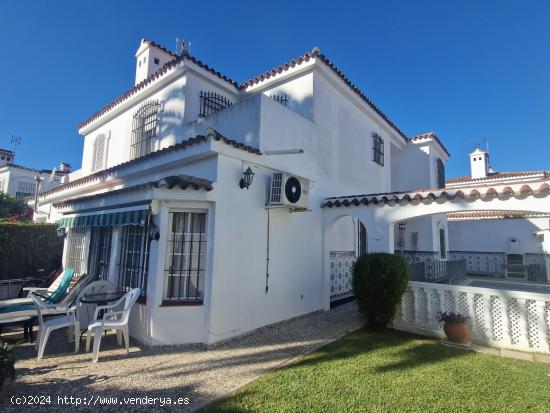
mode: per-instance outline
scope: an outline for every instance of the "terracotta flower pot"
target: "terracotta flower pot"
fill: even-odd
[[[449,341],[460,344],[470,344],[470,322],[458,323],[452,323],[448,321],[444,323],[444,331]]]

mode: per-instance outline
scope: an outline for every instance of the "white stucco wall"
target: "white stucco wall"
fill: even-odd
[[[511,250],[510,243],[511,238],[517,239],[519,244],[517,252],[521,253],[549,253],[535,233],[541,229],[548,229],[548,218],[518,218],[516,219],[493,219],[455,220],[449,221],[449,234],[450,250],[455,251],[507,252],[516,252]],[[544,237],[548,237],[547,232]]]

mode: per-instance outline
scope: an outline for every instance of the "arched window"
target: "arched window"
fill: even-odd
[[[437,175],[437,182],[438,188],[445,188],[445,180],[446,182],[445,175],[445,167],[443,161],[439,158],[438,157],[436,161]]]
[[[152,152],[156,150],[158,135],[157,137],[158,116],[161,106],[158,101],[148,101],[141,106],[134,114],[133,119],[131,145],[131,159],[134,159]]]
[[[92,172],[97,171],[103,169],[104,166],[105,154],[106,138],[104,134],[99,134],[94,143],[93,153],[92,166]]]
[[[357,230],[358,228],[357,240],[358,244],[357,249],[358,255],[362,255],[367,253],[367,246],[368,241],[366,228],[362,222],[358,220],[358,225]]]

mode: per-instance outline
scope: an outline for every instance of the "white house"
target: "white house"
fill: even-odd
[[[409,138],[330,61],[318,48],[240,84],[214,70],[182,49],[178,55],[149,40],[143,40],[136,54],[136,85],[80,124],[79,131],[85,139],[81,169],[70,174],[66,184],[39,194],[39,209],[65,229],[64,266],[112,280],[122,288],[142,287],[142,297],[132,317],[132,336],[148,344],[215,343],[260,327],[314,311],[329,309],[332,301],[349,296],[351,289],[348,269],[351,255],[367,251],[391,251],[395,248],[395,223],[403,219],[390,211],[387,222],[374,216],[387,210],[383,194],[445,186],[444,165],[450,155],[433,132]],[[406,216],[409,230],[416,224],[418,248],[448,251],[446,210],[432,212]],[[361,202],[338,200],[344,194],[369,194],[380,197],[379,208],[364,208]],[[346,206],[350,212],[331,206]]]
[[[40,177],[40,191],[48,190],[60,185],[63,179],[70,171],[70,165],[62,162],[57,170],[52,175],[52,170],[32,168],[20,165],[14,163],[15,159],[15,152],[10,150],[0,149],[0,191],[8,194],[20,199],[35,195],[36,190],[37,178],[35,177]]]

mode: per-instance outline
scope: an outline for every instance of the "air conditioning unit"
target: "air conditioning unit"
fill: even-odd
[[[305,178],[300,177],[284,172],[276,172],[272,174],[268,189],[266,208],[283,207],[287,207],[292,211],[306,211],[308,208],[309,180]]]

